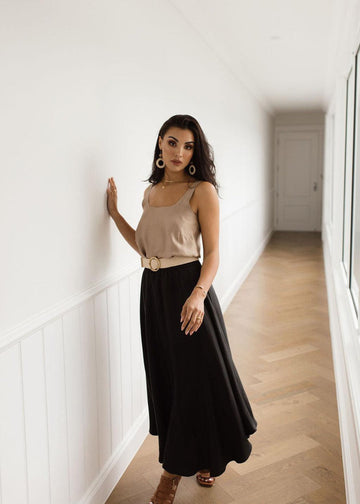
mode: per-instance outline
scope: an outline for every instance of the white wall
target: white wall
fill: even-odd
[[[148,425],[138,312],[140,277],[139,256],[126,244],[105,210],[107,178],[113,175],[118,186],[119,210],[134,228],[142,212],[141,201],[160,124],[175,113],[187,113],[197,117],[214,149],[221,191],[221,264],[214,284],[224,310],[270,237],[273,224],[273,150],[272,119],[167,0],[110,0],[103,2],[56,0],[52,2],[15,2],[7,0],[0,5],[1,89],[0,135],[1,139],[0,210],[2,245],[0,249],[0,403],[2,407],[0,426],[0,504],[103,502],[128,464],[147,433]]]
[[[337,54],[337,62],[338,73],[331,102],[326,114],[325,133],[325,161],[322,235],[326,275],[333,357],[335,375],[344,468],[347,504],[356,504],[360,502],[360,345],[359,322],[355,313],[342,263],[342,249],[344,186],[345,135],[346,115],[346,79],[351,67],[354,63],[354,55],[360,43],[360,3],[358,0],[346,9],[346,23],[342,25]]]

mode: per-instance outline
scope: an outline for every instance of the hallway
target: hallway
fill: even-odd
[[[258,422],[258,430],[251,438],[253,452],[245,464],[229,463],[225,472],[217,479],[213,488],[203,488],[197,485],[194,477],[182,477],[175,499],[176,504],[216,504],[345,504],[345,495],[337,405],[328,315],[321,235],[315,232],[278,232],[274,233],[266,248],[226,311],[225,318],[233,357]],[[143,504],[150,498],[162,471],[157,459],[157,437],[149,434],[105,504]]]
[[[2,229],[0,305],[0,504],[147,504],[163,471],[158,459],[158,438],[149,433],[146,373],[143,360],[139,304],[143,269],[134,238],[144,210],[144,192],[157,168],[160,130],[167,120],[177,114],[194,117],[204,133],[194,139],[191,161],[181,168],[188,175],[192,163],[198,180],[213,180],[219,196],[219,237],[220,267],[213,282],[224,315],[233,359],[259,425],[251,437],[252,453],[245,463],[230,462],[211,489],[198,486],[194,475],[181,480],[174,504],[214,503],[229,504],[360,504],[360,0],[279,1],[213,0],[126,0],[118,2],[16,2],[5,0],[0,7],[2,77],[0,87],[2,141],[0,187]],[[118,228],[108,210],[107,194],[109,176],[117,184]],[[210,356],[207,338],[198,351]],[[203,139],[212,151],[204,162]],[[199,369],[195,367],[210,391],[211,382]],[[228,411],[216,401],[219,417]],[[201,239],[200,261],[204,262],[204,244]]]

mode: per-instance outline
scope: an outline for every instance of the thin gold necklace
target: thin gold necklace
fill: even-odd
[[[164,178],[163,182],[162,180],[162,184],[161,186],[163,190],[166,186],[165,187],[165,182],[172,183],[183,183],[185,182],[190,183],[191,181],[184,180],[178,181],[172,181]]]

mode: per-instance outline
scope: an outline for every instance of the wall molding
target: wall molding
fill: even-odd
[[[87,289],[78,292],[26,319],[5,332],[0,338],[0,352],[10,345],[15,343],[22,339],[25,335],[29,335],[45,326],[53,320],[60,317],[85,301],[118,282],[122,279],[135,273],[141,268],[140,261],[133,261],[130,262],[116,273],[111,275],[96,283]]]

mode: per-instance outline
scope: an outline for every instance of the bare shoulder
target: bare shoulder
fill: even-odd
[[[150,189],[151,189],[152,185],[153,184],[149,184],[149,186],[148,184],[144,191],[144,198],[146,194]]]
[[[152,185],[153,184],[151,184],[147,186],[144,191],[143,196],[142,202],[142,206],[144,209],[145,201],[145,200],[147,196],[149,190],[151,189]]]
[[[218,196],[216,190],[214,186],[211,182],[205,181],[201,181],[195,188],[193,196],[191,200],[191,205],[194,212],[198,212],[201,208],[202,210],[207,211],[211,208],[216,208],[218,205]]]
[[[218,199],[217,191],[212,183],[208,181],[201,181],[197,186],[194,192],[196,194],[198,201],[213,201]]]

